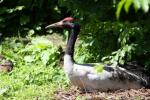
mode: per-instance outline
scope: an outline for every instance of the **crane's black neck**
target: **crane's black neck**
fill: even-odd
[[[70,30],[70,34],[67,42],[67,46],[65,54],[67,54],[71,56],[73,60],[74,52],[74,48],[76,40],[80,30],[80,26],[77,24],[73,24],[73,25]]]

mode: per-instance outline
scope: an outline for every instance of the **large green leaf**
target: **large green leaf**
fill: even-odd
[[[149,8],[150,0],[121,0],[118,4],[116,13],[116,17],[119,18],[123,5],[126,12],[127,13],[128,13],[131,6],[133,4],[135,10],[136,12],[141,8],[146,14],[149,10]]]
[[[41,54],[41,59],[44,65],[46,65],[48,63],[50,55],[50,52],[46,50],[47,51],[43,51]]]
[[[133,0],[133,4],[136,11],[139,9],[140,9],[141,5],[140,6],[140,1],[138,0]]]
[[[102,73],[104,69],[104,64],[100,63],[95,66],[94,67],[95,71],[98,73]]]
[[[141,4],[142,8],[145,13],[148,12],[149,8],[149,2],[148,1],[150,0],[141,0]]]
[[[118,5],[117,8],[116,15],[118,19],[120,16],[121,11],[123,6],[126,1],[127,0],[121,0]]]
[[[25,62],[30,63],[35,61],[34,57],[30,55],[28,55],[24,57]]]
[[[124,8],[127,13],[129,12],[129,8],[131,5],[133,1],[134,0],[126,0]]]

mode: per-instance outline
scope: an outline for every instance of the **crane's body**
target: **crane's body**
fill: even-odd
[[[64,58],[64,70],[66,74],[70,80],[72,84],[86,90],[101,90],[105,91],[105,90],[124,89],[137,89],[143,87],[143,86],[148,87],[150,83],[149,82],[149,78],[147,77],[143,77],[133,73],[125,69],[118,66],[119,67],[112,67],[104,64],[103,71],[99,73],[97,73],[94,67],[97,64],[77,64],[74,60],[73,58],[74,54],[74,47],[80,28],[78,24],[74,24],[73,22],[73,18],[69,17],[70,18],[66,18],[56,23],[50,25],[45,28],[54,27],[64,27],[70,30],[70,33],[69,38],[67,44],[66,50]]]
[[[105,91],[109,90],[124,89],[137,89],[142,87],[147,84],[148,84],[146,79],[144,79],[135,74],[132,73],[123,68],[118,67],[116,68],[110,67],[112,66],[104,65],[104,70],[101,72],[97,73],[94,67],[98,64],[78,64],[74,63],[71,59],[72,59],[69,55],[65,55],[64,58],[64,68],[65,72],[70,80],[72,84],[86,90],[100,90]]]

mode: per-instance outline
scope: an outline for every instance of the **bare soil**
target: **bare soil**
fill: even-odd
[[[125,90],[108,91],[102,92],[98,91],[88,92],[84,91],[80,91],[80,90],[74,87],[69,88],[71,89],[65,90],[59,90],[55,92],[55,100],[150,100],[150,89],[146,89],[144,88],[136,90],[135,89]]]

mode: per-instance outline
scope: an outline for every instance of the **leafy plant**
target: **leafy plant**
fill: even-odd
[[[28,43],[24,43],[23,41],[18,41],[18,38],[14,37],[10,38],[6,38],[2,43],[2,53],[7,59],[11,59],[13,61],[14,65],[13,71],[9,73],[0,73],[0,99],[6,99],[10,100],[13,99],[17,100],[22,99],[53,99],[53,95],[56,90],[56,89],[63,88],[67,87],[69,85],[68,82],[67,78],[66,78],[63,70],[59,67],[59,63],[58,63],[60,55],[60,52],[59,52],[57,47],[52,44],[46,37],[30,37],[32,41],[28,41]],[[34,59],[30,59],[30,57],[35,57]]]
[[[58,51],[58,48],[54,46],[53,45],[49,40],[42,37],[37,37],[39,38],[35,37],[37,38],[33,38],[31,42],[32,43],[30,43],[27,45],[26,45],[25,49],[20,50],[19,53],[20,54],[26,55],[24,57],[25,62],[27,63],[31,63],[41,60],[44,65],[47,65],[48,63],[52,64],[52,62],[55,66],[55,64],[57,61],[57,60],[59,57],[60,52],[56,52]]]
[[[138,9],[142,9],[145,13],[149,11],[149,7],[150,1],[148,0],[122,0],[118,3],[117,8],[116,15],[118,19],[120,15],[120,13],[121,11],[124,6],[124,10],[125,10],[127,14],[129,11],[129,9],[132,4],[133,4],[133,6],[136,12]]]
[[[125,60],[127,63],[127,61],[131,61],[132,57],[131,54],[132,56],[135,52],[136,45],[134,44],[130,44],[132,45],[126,45],[122,47],[122,48],[117,51],[113,52],[111,56],[107,56],[102,58],[102,61],[109,63],[108,62],[111,64],[113,64],[113,66],[117,66],[119,64],[123,64],[121,65],[125,64]]]
[[[96,72],[99,73],[103,72],[104,68],[104,64],[96,64],[98,65],[94,66]]]
[[[22,0],[16,1],[18,0],[13,1],[9,0],[3,0],[1,1],[0,2],[0,31],[3,35],[4,36],[16,36],[18,32],[22,33],[21,36],[25,36],[28,31],[32,29],[33,30],[37,33],[41,34],[40,33],[45,31],[44,29],[45,25],[53,20],[59,19],[62,15],[61,16],[62,11],[59,6],[57,2],[57,0],[52,0],[54,1],[49,0],[45,1],[41,0],[35,1],[37,0]]]

